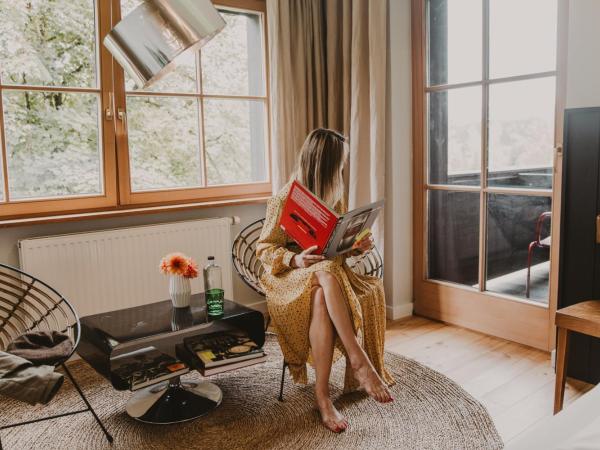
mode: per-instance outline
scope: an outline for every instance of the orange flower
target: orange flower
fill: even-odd
[[[164,274],[168,273],[168,263],[165,257],[161,261],[160,265],[160,269]]]
[[[184,275],[188,269],[189,263],[187,257],[181,253],[173,253],[164,257],[161,262],[160,268],[162,272],[166,274],[177,275]]]
[[[195,261],[191,258],[189,258],[188,261],[188,266],[183,276],[187,278],[194,278],[198,277],[198,267]]]

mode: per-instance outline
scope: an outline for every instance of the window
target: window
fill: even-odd
[[[557,45],[558,0],[425,0],[426,44],[426,65],[424,93],[426,108],[426,174],[427,278],[464,285],[482,292],[493,292],[547,305],[549,296],[549,244],[529,251],[529,244],[537,239],[548,241],[552,193],[556,111]]]
[[[138,91],[100,42],[116,22],[139,4],[142,0],[34,0],[22,1],[0,0],[0,112],[0,218],[133,206],[139,204],[150,205],[250,197],[269,193],[268,96],[265,55],[264,3],[250,0],[224,1],[237,7],[218,6],[227,24],[226,28],[200,51],[184,53],[177,61],[177,68],[149,89]]]

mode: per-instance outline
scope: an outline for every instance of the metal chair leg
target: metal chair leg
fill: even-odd
[[[288,364],[285,360],[283,363],[281,379],[280,390],[279,396],[278,400],[282,402],[284,401],[283,397],[283,393],[285,377],[285,371]]]
[[[108,442],[113,444],[113,438],[107,430],[99,418],[76,381],[64,363],[61,365],[69,379],[75,387],[79,394],[82,399],[86,405],[88,410],[90,411],[105,435]]]

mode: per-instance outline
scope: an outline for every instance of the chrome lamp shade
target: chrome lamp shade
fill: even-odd
[[[138,88],[148,87],[174,68],[174,59],[183,52],[189,49],[196,49],[203,46],[227,25],[210,0],[146,0],[123,19],[108,33],[103,42],[105,46],[117,61],[134,80]]]

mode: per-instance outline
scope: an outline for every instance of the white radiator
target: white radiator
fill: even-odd
[[[225,293],[232,295],[231,242],[230,227],[237,218],[221,218],[178,222],[29,239],[19,241],[20,266],[23,270],[41,279],[56,289],[72,303],[80,316],[94,314],[169,299],[167,277],[159,272],[159,261],[165,254],[178,251],[194,258],[200,267],[200,276],[192,281],[192,293],[203,292],[202,268],[206,263],[208,255],[213,255],[223,271],[223,282]]]

